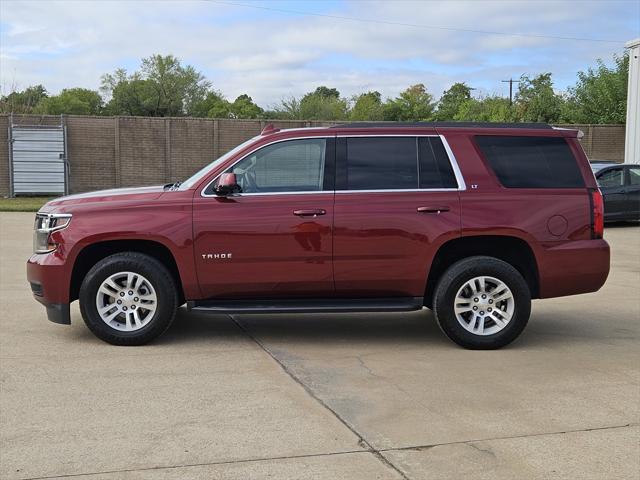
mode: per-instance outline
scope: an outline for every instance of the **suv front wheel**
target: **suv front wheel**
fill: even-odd
[[[463,347],[471,349],[497,349],[510,343],[518,337],[525,327],[530,316],[531,302],[530,290],[522,275],[511,265],[496,258],[484,256],[474,256],[456,262],[441,277],[435,291],[433,303],[435,317],[442,331],[452,340]]]
[[[81,314],[88,328],[99,338],[114,345],[142,345],[161,335],[172,324],[178,304],[177,291],[173,277],[164,265],[154,258],[137,252],[123,252],[106,257],[94,265],[84,278],[79,293]]]

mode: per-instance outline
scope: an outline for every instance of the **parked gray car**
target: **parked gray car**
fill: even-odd
[[[640,165],[623,165],[612,162],[598,161],[592,161],[591,166],[604,199],[604,214],[605,222],[640,220]]]

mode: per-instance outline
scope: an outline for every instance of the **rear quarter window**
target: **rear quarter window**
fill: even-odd
[[[504,136],[476,136],[475,140],[480,150],[502,185],[508,188],[577,188],[585,186],[583,178],[576,161],[569,146],[562,137]]]

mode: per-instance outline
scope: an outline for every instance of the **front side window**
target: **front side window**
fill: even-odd
[[[475,136],[476,142],[485,158],[503,186],[509,188],[573,188],[584,187],[584,180],[569,146],[562,137],[508,136]]]
[[[603,188],[612,188],[619,187],[623,186],[623,172],[622,168],[616,168],[614,169],[608,170],[601,174],[597,179],[598,185]]]
[[[264,147],[244,158],[231,167],[229,171],[235,174],[242,193],[266,193],[320,191],[323,189],[326,142],[325,138],[284,141]]]

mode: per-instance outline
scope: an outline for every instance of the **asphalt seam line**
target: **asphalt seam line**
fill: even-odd
[[[230,319],[270,357],[275,361],[286,374],[296,383],[301,386],[308,395],[328,411],[341,423],[358,438],[358,443],[365,448],[362,452],[367,452],[373,455],[383,464],[397,473],[403,480],[410,480],[407,475],[384,456],[383,456],[379,450],[374,448],[359,432],[326,403],[320,398],[305,384],[283,363],[259,340],[232,315],[228,315]]]

